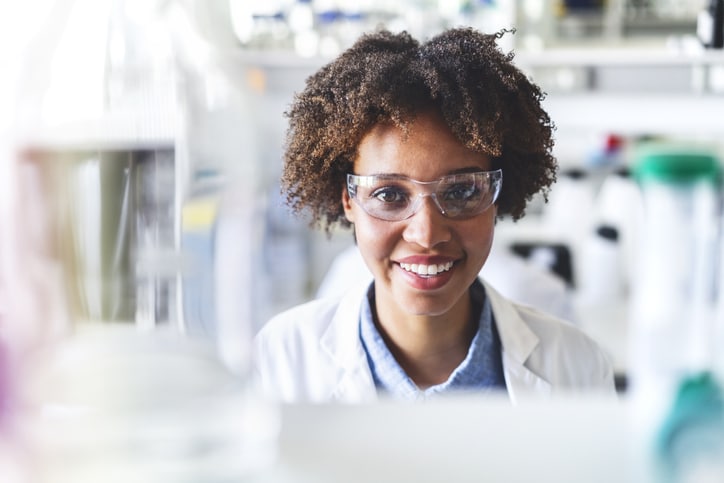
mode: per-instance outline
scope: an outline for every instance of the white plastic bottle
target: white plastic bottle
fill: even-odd
[[[621,249],[618,229],[614,226],[600,223],[583,243],[581,262],[582,267],[578,285],[578,299],[581,304],[599,309],[608,308],[621,304],[624,287]]]

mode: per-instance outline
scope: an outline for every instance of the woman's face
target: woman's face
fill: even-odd
[[[418,211],[409,218],[399,221],[386,221],[370,216],[343,189],[343,204],[347,219],[354,224],[357,243],[363,258],[374,276],[377,304],[385,305],[399,313],[433,316],[446,314],[459,302],[467,303],[467,299],[462,299],[488,257],[492,245],[496,210],[495,204],[475,217],[461,219],[449,219],[442,214],[431,197],[424,197]],[[426,114],[419,116],[411,126],[406,138],[398,127],[384,124],[377,125],[362,139],[354,165],[354,173],[359,175],[397,174],[421,181],[434,181],[445,175],[461,172],[491,170],[491,161],[488,156],[470,151],[461,144],[437,115]],[[428,269],[420,266],[437,266],[435,275],[420,274]]]

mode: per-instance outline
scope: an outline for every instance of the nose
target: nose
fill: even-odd
[[[432,248],[438,244],[450,241],[452,237],[449,225],[450,220],[445,217],[440,211],[431,196],[425,196],[421,201],[422,204],[416,213],[411,217],[405,220],[406,226],[403,232],[403,239],[408,242],[415,243],[425,248]]]

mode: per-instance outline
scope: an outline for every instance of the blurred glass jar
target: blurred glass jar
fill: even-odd
[[[19,332],[34,328],[35,349],[29,350],[22,399],[35,409],[27,427],[36,448],[38,481],[97,481],[112,473],[136,481],[227,481],[248,475],[273,461],[278,423],[274,408],[261,402],[250,387],[252,326],[256,303],[249,289],[256,245],[254,217],[260,204],[254,170],[252,110],[234,85],[235,78],[209,58],[193,56],[213,47],[196,36],[204,11],[223,4],[137,0],[60,0],[53,2],[27,53],[18,94],[12,177],[17,184],[8,239],[12,238],[11,254],[19,276],[5,322]],[[209,293],[208,330],[195,330],[186,319],[184,283],[199,267],[208,270],[213,283]],[[183,237],[189,218],[208,229],[213,243],[210,262],[187,250]],[[184,209],[207,195],[206,226]],[[185,19],[182,46],[168,28]],[[212,183],[198,173],[216,173]],[[228,274],[218,268],[234,267]]]
[[[24,170],[37,172],[50,197],[48,223],[58,261],[63,261],[63,290],[70,303],[72,321],[131,322],[149,311],[154,322],[170,322],[177,319],[174,275],[177,271],[178,251],[174,241],[179,222],[174,195],[175,84],[171,43],[157,16],[158,2],[60,0],[52,4],[28,50],[20,80],[16,110],[15,147]],[[151,259],[171,261],[164,274],[157,273],[152,301],[143,282],[149,271],[144,265]]]

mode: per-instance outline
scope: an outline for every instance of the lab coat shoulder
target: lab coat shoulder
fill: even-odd
[[[375,392],[363,349],[356,332],[361,302],[364,296],[364,287],[360,286],[344,296],[317,299],[292,308],[275,316],[261,329],[255,338],[255,370],[257,379],[264,393],[282,401],[315,402],[374,399]]]
[[[526,393],[535,388],[537,393],[596,392],[613,395],[615,391],[612,365],[609,357],[596,342],[575,325],[534,308],[512,302],[498,294],[493,288],[486,286],[486,290],[490,298],[503,348],[504,364],[506,368],[506,381],[512,390]]]
[[[557,375],[550,378],[562,389],[585,389],[592,388],[613,389],[613,366],[608,356],[595,341],[577,327],[565,321],[552,318],[535,316],[528,312],[538,312],[534,308],[521,308],[522,312],[528,321],[530,328],[536,333],[548,350],[558,354],[557,358],[548,357],[540,351],[535,351],[531,354],[530,363],[540,368],[543,373]]]

